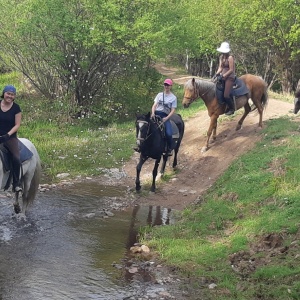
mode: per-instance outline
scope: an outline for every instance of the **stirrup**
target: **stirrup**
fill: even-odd
[[[235,111],[233,109],[229,109],[226,113],[225,111],[225,115],[230,115],[234,114]]]
[[[17,185],[14,189],[15,192],[22,192],[22,187],[18,186]]]
[[[140,148],[138,147],[134,147],[133,150],[139,153],[140,153]]]

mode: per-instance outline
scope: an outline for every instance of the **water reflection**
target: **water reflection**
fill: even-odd
[[[150,226],[156,226],[165,225],[169,225],[170,221],[171,208],[161,208],[161,206],[157,206],[154,208],[150,204],[149,209],[149,211],[147,220],[147,224]],[[155,211],[155,216],[153,219],[153,211]]]
[[[134,260],[131,259],[135,256],[130,252],[130,248],[138,241],[138,236],[140,227],[145,225],[152,226],[157,226],[166,225],[170,224],[171,216],[171,209],[160,207],[162,206],[151,206],[153,205],[145,206],[137,206],[132,209],[132,213],[131,222],[130,222],[128,239],[126,244],[127,252],[126,256],[128,257],[126,264],[127,269],[124,276],[126,281],[129,282],[139,279],[137,280],[144,282],[148,282],[153,281],[152,273],[148,272],[148,267],[147,263],[139,265],[138,272],[132,273],[129,271],[135,264]]]
[[[137,240],[139,228],[143,226],[154,226],[172,223],[171,210],[158,206],[152,206],[146,207],[138,206],[122,211],[114,211],[114,217],[105,218],[96,212],[102,212],[125,193],[126,187],[115,187],[101,186],[94,183],[82,185],[76,185],[69,189],[53,191],[43,194],[39,194],[34,206],[28,211],[28,220],[20,222],[12,217],[12,211],[11,202],[5,198],[0,197],[0,299],[20,299],[24,300],[51,299],[122,299],[132,294],[130,283],[122,272],[113,266],[114,263],[121,263],[128,254],[128,250]],[[150,280],[145,273],[140,280]]]
[[[132,210],[132,214],[131,221],[129,229],[129,235],[127,245],[128,250],[132,246],[137,242],[138,235],[138,231],[141,226],[145,226],[145,221],[148,226],[154,226],[169,225],[171,216],[171,208],[166,208],[159,206],[155,206],[149,205],[149,207],[136,205]]]

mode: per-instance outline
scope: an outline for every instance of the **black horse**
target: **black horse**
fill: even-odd
[[[296,90],[294,94],[294,114],[297,114],[300,109],[300,80],[299,80],[297,85]]]
[[[168,159],[166,148],[166,141],[163,122],[161,121],[160,117],[150,118],[150,112],[146,114],[136,114],[136,131],[137,145],[139,146],[140,156],[139,162],[136,168],[136,191],[139,191],[141,189],[140,180],[140,173],[143,165],[149,157],[150,158],[155,159],[155,164],[152,173],[152,182],[151,191],[155,192],[156,187],[155,182],[159,165],[162,157],[163,157],[163,163],[160,172],[163,176],[165,169],[166,163]],[[184,131],[184,122],[179,114],[173,114],[170,119],[172,124],[173,132],[174,154],[174,158],[172,167],[175,168],[177,165],[177,156],[180,145],[183,137]]]

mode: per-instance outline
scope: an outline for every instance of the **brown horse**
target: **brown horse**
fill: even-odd
[[[184,87],[184,97],[182,103],[186,109],[192,102],[199,98],[203,100],[208,110],[208,114],[210,117],[210,125],[207,134],[207,139],[206,144],[202,149],[202,153],[209,149],[209,141],[212,133],[214,141],[216,139],[217,121],[220,115],[224,114],[226,108],[226,104],[220,104],[217,99],[216,94],[216,84],[212,81],[193,78],[187,81]],[[257,109],[259,114],[259,126],[262,127],[262,119],[263,111],[266,106],[268,101],[267,84],[261,77],[249,74],[245,74],[239,78],[246,84],[249,92],[241,96],[235,98],[235,105],[236,111],[244,106],[244,113],[242,117],[238,122],[236,129],[237,130],[241,129],[244,120],[249,113],[250,112]],[[249,103],[250,97],[254,105],[250,106]]]

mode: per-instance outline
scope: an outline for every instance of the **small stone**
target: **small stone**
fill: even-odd
[[[71,175],[68,173],[60,173],[59,175],[58,173],[56,177],[59,178],[65,178]]]
[[[138,272],[138,268],[137,267],[133,267],[129,269],[128,272],[132,274],[137,273]]]
[[[144,245],[141,246],[141,251],[145,253],[150,253],[150,250],[148,246]]]
[[[208,288],[209,286],[209,289],[214,289],[218,286],[214,283],[210,284],[209,284]]]

